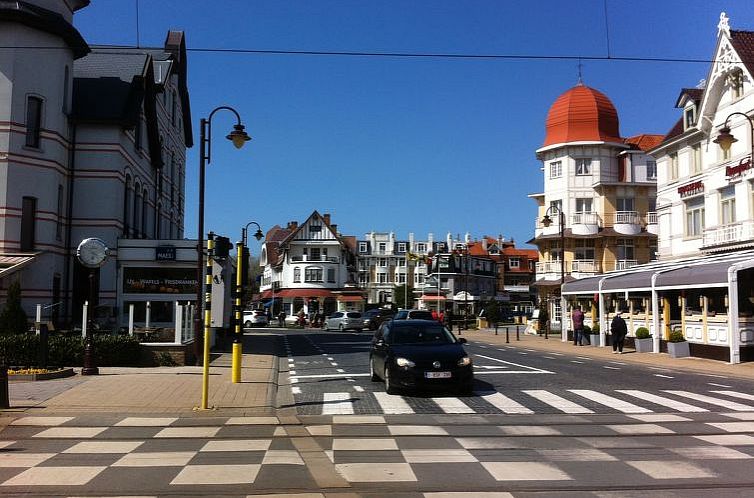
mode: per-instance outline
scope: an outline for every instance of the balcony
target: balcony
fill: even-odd
[[[318,258],[313,258],[307,255],[299,255],[295,256],[291,256],[291,262],[320,262],[339,263],[339,257],[331,257],[321,256]]]
[[[601,220],[598,214],[593,212],[578,212],[570,216],[572,232],[575,235],[593,235],[597,234],[601,225]]]
[[[657,212],[648,212],[646,215],[646,227],[648,232],[657,235],[659,230],[658,229],[659,225],[658,224],[658,219]]]
[[[581,278],[585,276],[589,276],[601,273],[600,272],[600,264],[594,260],[573,260],[571,263],[571,274],[577,278]]]
[[[511,285],[508,284],[504,285],[504,291],[511,293],[524,293],[528,294],[530,291],[530,286],[528,285]]]
[[[624,259],[622,260],[616,260],[612,266],[612,270],[626,270],[638,265],[638,260],[630,260]]]
[[[626,235],[635,235],[641,232],[641,220],[638,212],[634,211],[616,211],[613,215],[613,229],[618,233]]]
[[[704,231],[702,249],[712,252],[716,252],[724,251],[733,245],[750,244],[754,244],[754,221],[748,219],[748,221],[711,228]]]

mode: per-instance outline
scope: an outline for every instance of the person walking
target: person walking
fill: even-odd
[[[612,336],[613,352],[615,354],[623,354],[623,350],[624,340],[627,334],[627,326],[625,321],[618,312],[613,319],[610,328]]]
[[[573,335],[573,344],[579,346],[583,345],[583,336],[584,314],[580,307],[581,306],[576,305],[572,313]]]

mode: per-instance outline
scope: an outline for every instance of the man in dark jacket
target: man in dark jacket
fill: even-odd
[[[624,340],[627,334],[627,326],[625,321],[618,312],[611,323],[610,329],[612,336],[613,353],[622,354],[623,350]]]
[[[573,339],[573,344],[579,346],[583,344],[583,334],[584,314],[581,310],[580,306],[575,306],[575,307],[572,313]]]

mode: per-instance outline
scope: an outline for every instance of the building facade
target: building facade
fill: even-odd
[[[170,31],[163,50],[112,50],[88,45],[73,26],[73,13],[89,5],[87,0],[33,0],[3,3],[0,7],[0,42],[5,48],[0,63],[0,206],[0,256],[2,293],[12,280],[20,280],[24,306],[30,315],[36,304],[46,304],[52,319],[67,322],[78,319],[83,300],[92,300],[111,316],[116,316],[117,295],[118,241],[124,238],[179,239],[183,237],[185,152],[192,144],[189,102],[186,79],[186,51],[183,33]],[[94,295],[89,296],[89,270],[77,263],[76,248],[82,238],[99,237],[111,248],[111,255],[103,267],[95,271]]]

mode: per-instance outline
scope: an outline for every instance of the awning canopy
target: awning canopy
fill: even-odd
[[[360,302],[365,300],[362,296],[354,295],[338,295],[335,299],[339,302]]]
[[[419,300],[426,301],[445,301],[446,297],[445,296],[437,295],[422,295]]]
[[[12,274],[30,264],[34,259],[38,253],[12,253],[8,254],[0,254],[0,278],[6,277]]]

